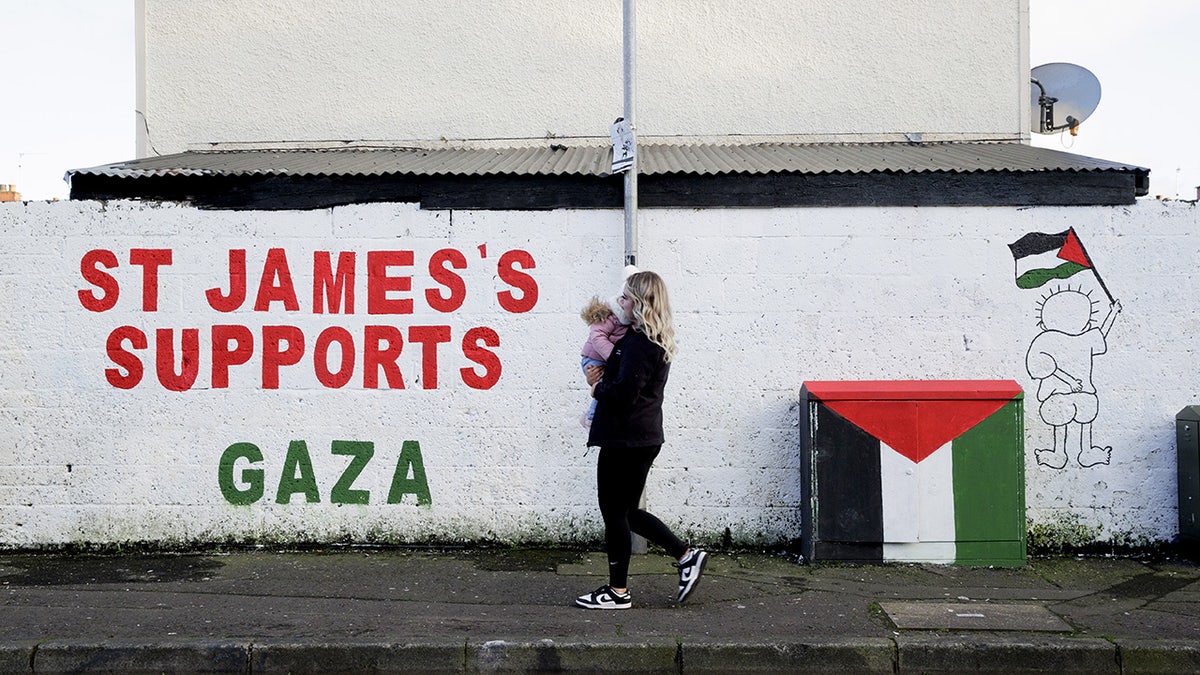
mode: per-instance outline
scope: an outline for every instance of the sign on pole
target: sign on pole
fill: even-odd
[[[618,173],[630,169],[634,163],[636,148],[630,123],[623,117],[616,120],[609,129],[613,147],[612,164],[612,173]]]

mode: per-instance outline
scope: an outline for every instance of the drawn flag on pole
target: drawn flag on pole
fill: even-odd
[[[610,126],[610,134],[613,150],[611,172],[615,174],[631,169],[634,161],[636,146],[630,124],[623,117],[618,119]]]
[[[1053,280],[1066,279],[1082,271],[1093,268],[1092,263],[1072,227],[1066,231],[1057,234],[1031,233],[1025,235],[1009,246],[1015,261],[1016,285],[1021,288],[1028,289],[1040,287]]]

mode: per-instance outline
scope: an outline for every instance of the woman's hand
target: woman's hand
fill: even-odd
[[[603,366],[590,365],[586,367],[585,372],[586,381],[591,386],[595,386],[595,384],[599,382],[603,374],[604,370]]]

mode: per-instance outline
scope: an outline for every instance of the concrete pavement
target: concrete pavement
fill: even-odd
[[[342,549],[328,552],[243,551],[221,554],[85,556],[61,554],[0,554],[0,672],[499,672],[612,670],[654,672],[991,672],[1200,673],[1200,567],[1187,560],[1110,558],[1037,558],[1020,570],[923,565],[800,564],[784,556],[755,553],[716,553],[697,591],[684,607],[673,603],[676,576],[665,555],[634,556],[630,584],[635,608],[625,611],[589,611],[573,607],[573,598],[604,583],[604,554],[562,550],[485,550]]]

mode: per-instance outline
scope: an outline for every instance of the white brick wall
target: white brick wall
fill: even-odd
[[[71,543],[269,541],[568,541],[600,535],[593,483],[595,452],[587,452],[577,419],[587,403],[576,355],[586,330],[576,313],[588,296],[616,291],[624,242],[620,211],[486,212],[421,211],[408,204],[363,205],[308,212],[223,212],[139,203],[62,202],[0,205],[0,242],[8,260],[0,281],[0,547],[32,547]],[[1192,255],[1197,217],[1194,205],[1145,201],[1122,208],[915,208],[642,210],[640,263],[664,275],[670,287],[682,350],[668,387],[667,444],[649,482],[647,502],[666,522],[701,540],[719,539],[727,527],[737,542],[770,544],[799,537],[799,441],[797,391],[806,379],[1015,379],[1026,388],[1027,511],[1034,523],[1082,522],[1097,540],[1168,541],[1176,532],[1174,414],[1197,399],[1197,358],[1190,339],[1200,325],[1195,303],[1200,286]],[[1074,226],[1123,308],[1093,371],[1101,405],[1093,440],[1113,448],[1111,465],[1052,470],[1035,463],[1033,449],[1049,444],[1051,428],[1040,419],[1024,355],[1037,332],[1035,309],[1045,290],[1017,289],[1008,244],[1029,231],[1054,232]],[[452,340],[438,347],[438,387],[425,389],[420,344],[407,343],[398,361],[406,389],[363,388],[362,336],[367,325],[448,326]],[[366,259],[375,250],[412,250],[416,265],[390,274],[412,278],[412,315],[367,315]],[[354,251],[357,257],[356,314],[312,314],[313,251]],[[198,328],[200,353],[197,382],[186,392],[166,391],[155,376],[155,330]],[[265,457],[255,468],[265,476],[262,500],[238,507],[226,501],[217,482],[221,455],[234,443],[253,443]],[[344,388],[326,388],[313,373],[316,336],[331,326],[345,327],[356,341],[355,375]],[[117,389],[106,381],[108,334],[124,324],[146,332],[145,376],[133,389]],[[463,253],[465,302],[453,313],[434,312],[423,299],[432,282],[425,264],[441,248]],[[216,324],[246,326],[255,338],[254,358],[231,369],[228,388],[211,388],[211,328]],[[261,386],[262,326],[295,325],[304,335],[305,353],[298,365],[281,368],[278,390]],[[81,276],[80,260],[95,248],[114,252],[121,297],[109,312],[86,311],[76,293],[96,289]],[[285,250],[300,310],[251,311],[268,249]],[[505,312],[496,295],[512,288],[496,270],[501,254],[517,249],[532,255],[538,299],[529,312]],[[460,368],[481,368],[464,355],[460,340],[475,326],[495,330],[502,375],[489,390],[466,386]],[[433,503],[385,503],[404,441],[418,441]],[[320,502],[274,500],[290,441],[305,441]],[[350,488],[370,491],[367,505],[331,503],[331,492],[351,457],[330,453],[336,440],[373,441],[374,456]],[[249,306],[227,314],[209,308],[203,291],[226,287],[229,249],[247,249]],[[160,268],[158,311],[141,311],[142,269],[128,263],[133,248],[171,249],[173,264]],[[1093,284],[1086,273],[1070,280],[1073,286]]]

